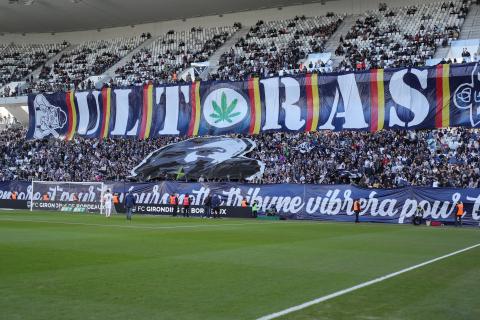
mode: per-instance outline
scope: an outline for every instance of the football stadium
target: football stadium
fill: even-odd
[[[224,1],[216,0],[0,0],[0,320],[238,319],[265,320],[362,319],[480,319],[480,10],[480,0],[321,0],[317,1],[257,0]]]

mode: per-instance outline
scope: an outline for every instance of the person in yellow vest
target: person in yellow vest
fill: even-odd
[[[50,199],[48,193],[44,193],[42,197],[42,201],[49,201]]]
[[[171,194],[169,197],[169,201],[168,203],[173,206],[173,215],[174,217],[177,216],[178,204],[178,196],[177,198],[176,194]]]
[[[190,197],[188,193],[187,192],[184,196],[183,201],[183,205],[184,209],[183,214],[184,217],[189,217],[189,213],[191,201]]]
[[[455,222],[455,226],[459,226],[458,225],[462,226],[462,218],[464,214],[464,206],[462,202],[463,201],[458,201],[456,205],[456,211]]]
[[[359,223],[359,215],[361,210],[361,206],[360,199],[355,199],[353,205],[353,210],[355,214],[355,223]]]
[[[257,218],[258,214],[258,212],[260,208],[257,201],[254,201],[253,205],[252,206],[252,214],[253,218]]]
[[[18,195],[16,191],[13,191],[11,194],[11,200],[15,200],[13,201],[17,200],[17,197]]]
[[[248,202],[246,198],[243,198],[241,202],[241,207],[244,208],[248,207]]]
[[[113,204],[115,205],[119,204],[119,198],[118,193],[115,193],[113,197]]]

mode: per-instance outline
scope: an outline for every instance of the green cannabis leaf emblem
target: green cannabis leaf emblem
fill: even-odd
[[[220,107],[216,101],[212,101],[212,105],[214,110],[214,113],[210,113],[210,117],[217,119],[213,122],[218,123],[222,121],[226,121],[229,123],[233,123],[232,118],[237,116],[241,114],[240,112],[233,112],[235,109],[237,105],[238,99],[234,99],[229,106],[227,102],[227,97],[225,93],[226,92],[222,92],[221,98],[221,102]]]

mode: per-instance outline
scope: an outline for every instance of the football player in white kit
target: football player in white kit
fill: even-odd
[[[105,210],[106,217],[110,217],[111,215],[112,208],[113,196],[109,189],[107,190],[103,200],[104,200]]]

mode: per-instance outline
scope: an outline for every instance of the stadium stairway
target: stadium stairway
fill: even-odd
[[[247,35],[251,27],[249,26],[243,26],[234,34],[210,57],[208,61],[210,66],[204,70],[200,76],[204,80],[208,80],[208,74],[217,71],[219,65],[219,61],[222,54],[229,51],[241,38]]]
[[[343,56],[336,56],[335,52],[339,44],[340,37],[345,36],[354,24],[359,15],[347,15],[344,19],[342,23],[339,27],[326,43],[325,46],[324,52],[329,52],[333,55],[331,56],[332,62],[332,67],[336,68],[343,59]]]
[[[79,44],[70,44],[70,45],[49,59],[42,65],[24,78],[23,80],[25,80],[33,75],[34,79],[38,77],[41,71],[44,66],[50,67],[53,66],[54,62],[61,58],[62,55],[71,51],[76,48]]]
[[[101,76],[100,74],[100,81],[104,82],[104,83],[109,81],[110,79],[115,77],[115,72],[118,68],[122,67],[129,61],[130,61],[133,56],[134,55],[141,50],[150,46],[153,42],[157,40],[160,36],[153,36],[150,38],[143,42],[138,46],[131,51],[119,61],[111,67],[105,71]]]
[[[439,46],[436,50],[434,55],[433,58],[434,59],[441,59],[446,58],[449,52],[451,47],[449,46],[445,47]]]
[[[480,39],[480,5],[478,4],[472,3],[469,13],[466,18],[462,27],[460,35],[459,40]]]

